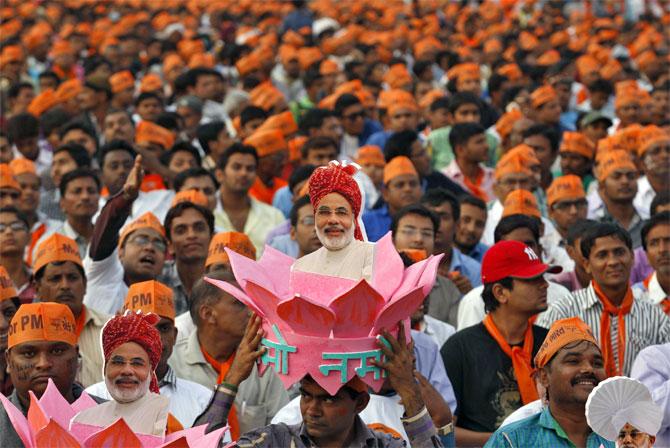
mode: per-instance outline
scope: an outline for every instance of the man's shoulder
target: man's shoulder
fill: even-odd
[[[445,344],[445,346],[449,345],[450,346],[468,345],[472,344],[473,339],[482,339],[486,334],[484,327],[482,323],[478,323],[478,324],[470,326],[458,331],[449,338]]]
[[[112,316],[106,313],[101,312],[94,309],[90,307],[86,307],[86,312],[88,316],[93,322],[96,327],[103,327],[106,323]]]

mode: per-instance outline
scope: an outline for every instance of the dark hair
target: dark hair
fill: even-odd
[[[480,134],[485,134],[485,129],[480,123],[455,123],[452,127],[449,133],[449,142],[452,148],[454,155],[456,154],[456,147],[467,144],[470,138]]]
[[[622,242],[632,251],[632,240],[629,233],[619,225],[612,223],[598,223],[584,232],[580,244],[580,248],[583,256],[588,259],[597,239],[611,236],[618,239]]]
[[[613,94],[614,92],[613,84],[610,81],[600,78],[590,83],[587,87],[589,92],[599,92],[607,94],[608,96]]]
[[[305,143],[301,148],[301,155],[303,160],[307,158],[310,150],[316,149],[320,149],[329,147],[333,149],[337,154],[338,150],[338,145],[332,138],[323,136],[319,136],[308,139]]]
[[[213,69],[205,67],[197,67],[187,71],[187,74],[191,83],[190,85],[194,87],[197,83],[199,78],[203,76],[214,76],[223,81],[223,76],[217,71]]]
[[[449,110],[449,100],[446,96],[435,99],[431,104],[430,107],[430,112],[434,112],[440,109],[444,109]]]
[[[60,107],[55,107],[43,113],[39,119],[39,125],[44,137],[49,137],[55,130],[60,134],[60,128],[69,121],[69,115]]]
[[[440,224],[440,219],[437,215],[422,204],[411,204],[402,208],[392,216],[391,231],[394,238],[395,238],[400,220],[407,215],[416,215],[430,219],[433,225],[433,234],[436,235]]]
[[[205,153],[209,154],[211,152],[209,144],[212,141],[216,141],[218,137],[222,130],[226,129],[226,124],[222,121],[214,121],[198,126],[196,133],[198,141],[205,152]]]
[[[178,173],[173,182],[174,191],[179,192],[182,188],[186,181],[190,178],[205,177],[209,177],[213,182],[214,186],[218,189],[219,185],[214,175],[209,171],[204,168],[200,167],[193,167]]]
[[[468,194],[464,194],[459,197],[459,201],[460,205],[464,204],[468,204],[481,209],[488,213],[487,205],[486,202],[479,198]]]
[[[243,128],[250,120],[260,119],[265,120],[268,116],[267,112],[261,108],[256,106],[246,106],[240,113],[240,123]]]
[[[559,138],[558,134],[555,129],[547,125],[543,124],[534,124],[523,132],[522,135],[524,139],[535,135],[539,135],[544,137],[550,142],[551,150],[554,154],[558,151],[559,147]]]
[[[7,97],[10,99],[13,99],[17,97],[22,89],[30,89],[34,90],[34,86],[30,83],[26,82],[18,82],[11,85],[7,93]]]
[[[298,211],[304,206],[310,204],[310,199],[308,195],[303,195],[294,202],[290,211],[289,215],[289,219],[292,227],[296,227],[298,219]]]
[[[460,107],[465,104],[475,104],[478,108],[481,115],[482,104],[480,100],[473,92],[457,92],[450,97],[449,104],[449,112],[454,115]]]
[[[514,214],[502,218],[497,225],[494,231],[494,239],[495,243],[500,241],[508,234],[519,228],[526,228],[530,230],[533,235],[535,241],[539,243],[540,237],[540,222],[537,218],[519,214]]]
[[[657,193],[651,203],[650,208],[650,216],[657,214],[658,207],[670,204],[670,192],[666,191],[662,191]]]
[[[330,110],[317,108],[313,108],[306,111],[300,119],[300,131],[305,135],[309,135],[309,132],[311,129],[320,128],[323,124],[326,119],[332,117],[336,117],[335,113]]]
[[[138,107],[140,103],[148,99],[154,99],[158,100],[161,105],[163,105],[163,100],[157,93],[153,92],[143,92],[135,99],[134,106]]]
[[[499,284],[506,289],[512,290],[513,286],[513,280],[511,277],[507,277],[492,283],[487,283],[483,285],[483,290],[481,294],[482,299],[484,302],[485,313],[490,313],[494,311],[498,308],[500,304],[493,294],[493,287],[497,284]]]
[[[361,104],[360,99],[352,94],[346,93],[339,96],[336,101],[334,109],[335,113],[338,117],[342,117],[345,109],[351,106]]]
[[[175,112],[163,111],[157,116],[154,123],[166,129],[167,129],[176,133],[179,132],[180,126],[180,122],[184,122],[180,115]]]
[[[164,227],[167,240],[171,242],[171,224],[174,219],[181,216],[187,209],[193,209],[200,213],[204,218],[210,230],[210,235],[214,235],[214,216],[210,210],[200,205],[187,201],[178,203],[169,209],[164,220]]]
[[[301,182],[309,179],[316,168],[316,166],[311,164],[306,164],[298,167],[293,171],[289,177],[288,182],[289,191],[293,191],[297,184]]]
[[[666,211],[651,216],[644,224],[640,231],[641,235],[642,245],[645,251],[647,251],[647,243],[646,241],[648,233],[655,227],[659,225],[666,224],[670,224],[670,211]]]
[[[89,178],[93,179],[97,187],[99,193],[101,189],[101,184],[100,180],[97,175],[94,171],[87,167],[81,167],[73,170],[63,175],[59,185],[59,189],[61,197],[64,197],[67,189],[68,184],[73,181],[80,178]]]
[[[422,60],[420,61],[416,61],[412,69],[413,72],[416,77],[420,77],[426,70],[432,70],[433,61]]]
[[[17,219],[18,219],[23,222],[26,226],[27,231],[30,232],[30,225],[28,219],[28,218],[25,214],[15,207],[13,206],[6,206],[1,208],[0,209],[0,213],[11,213],[16,215]]]
[[[598,224],[596,221],[585,219],[579,219],[573,225],[572,224],[568,230],[566,241],[568,245],[573,246],[577,240],[581,238],[584,233],[589,229]]]
[[[258,163],[258,155],[255,148],[251,146],[240,143],[235,143],[225,150],[220,159],[218,165],[218,169],[224,170],[229,160],[232,155],[237,153],[242,154],[253,155],[257,167]]]
[[[74,161],[79,168],[84,167],[91,167],[91,158],[90,156],[84,147],[77,143],[71,142],[72,143],[67,143],[60,146],[53,151],[54,156],[61,152],[67,152]]]
[[[390,135],[385,144],[383,151],[387,163],[397,156],[402,156],[411,157],[411,147],[414,142],[420,138],[415,131],[409,130],[403,130],[405,131],[396,132]]]
[[[447,202],[451,205],[452,213],[454,221],[457,221],[460,217],[460,205],[458,200],[454,195],[444,188],[435,188],[427,191],[420,200],[421,204],[434,207],[438,207]]]
[[[505,76],[497,73],[492,74],[487,83],[489,94],[500,90],[504,84],[509,79]]]
[[[45,70],[38,75],[38,79],[47,78],[51,78],[55,80],[56,82],[56,86],[58,86],[61,82],[61,80],[59,76],[54,72],[50,70]]]
[[[195,158],[197,166],[201,166],[201,157],[199,152],[193,145],[185,141],[181,141],[174,144],[170,149],[170,150],[161,154],[160,159],[161,163],[168,167],[171,161],[178,152],[186,152],[190,154]]]
[[[59,135],[62,140],[69,131],[75,130],[79,130],[83,132],[92,138],[95,142],[97,148],[98,144],[98,140],[95,129],[90,126],[82,121],[77,119],[70,121],[60,128]]]
[[[319,67],[315,67],[307,70],[302,77],[303,84],[305,88],[309,88],[315,83],[322,79],[323,77],[318,68]]]
[[[28,113],[20,113],[10,117],[6,124],[7,136],[10,143],[13,144],[21,140],[29,138],[34,138],[39,136],[39,119]]]
[[[131,157],[134,160],[137,154],[132,145],[124,140],[116,139],[104,144],[100,150],[100,156],[99,158],[101,167],[104,165],[105,159],[107,155],[111,152],[116,151],[126,151]]]
[[[44,275],[46,268],[50,263],[56,266],[60,266],[68,262],[68,261],[53,261],[48,263],[43,266],[37,271],[33,273],[33,277],[36,282],[39,282]],[[86,275],[83,267],[76,263],[69,261],[75,265],[81,276],[83,281],[86,282]]]
[[[189,313],[196,327],[201,323],[198,311],[204,305],[210,305],[218,301],[220,296],[227,293],[219,288],[201,278],[197,280],[193,286],[189,299]],[[218,280],[222,280],[235,284],[236,280],[232,272],[221,270],[215,270],[207,274],[207,277]]]

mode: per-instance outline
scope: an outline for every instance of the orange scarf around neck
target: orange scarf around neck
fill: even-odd
[[[598,298],[604,306],[601,316],[600,323],[600,343],[606,370],[608,377],[623,375],[623,369],[626,341],[625,315],[631,311],[633,303],[633,295],[632,290],[629,286],[620,307],[615,306],[604,293],[599,285],[594,281],[592,281],[593,288]],[[617,348],[618,346],[618,360],[614,360],[611,338],[611,318],[614,314],[618,320]]]
[[[232,354],[225,362],[221,363],[219,362],[207,352],[201,344],[200,348],[206,360],[219,374],[217,381],[217,384],[222,383],[232,364],[234,359],[235,353]],[[228,416],[228,423],[230,427],[231,435],[233,441],[238,440],[240,436],[240,430],[238,418],[236,410],[236,406],[232,403]]]
[[[665,313],[665,314],[670,315],[670,298],[666,297],[666,298],[662,300],[659,304],[662,308]],[[644,285],[648,292],[650,282],[655,272],[652,272],[643,282]]]
[[[532,376],[533,368],[531,363],[533,346],[533,340],[532,325],[530,321],[524,335],[523,347],[511,347],[495,325],[490,315],[487,315],[483,321],[485,328],[498,344],[505,354],[511,358],[514,371],[522,401],[525,405],[539,398],[533,377]]]
[[[79,316],[77,317],[76,322],[76,326],[75,330],[77,338],[78,340],[82,332],[86,322],[86,309],[85,305],[82,304],[82,308]]]

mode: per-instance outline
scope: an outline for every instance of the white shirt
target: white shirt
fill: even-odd
[[[548,264],[561,266],[564,272],[574,271],[574,261],[569,256],[562,244],[563,238],[555,227],[552,232],[549,233],[545,232],[545,235],[541,239],[541,244],[544,251],[543,256],[543,261]]]
[[[177,342],[183,339],[187,339],[196,329],[195,325],[189,312],[184,313],[176,317],[175,322],[175,327],[178,329]]]
[[[431,337],[435,342],[441,348],[451,335],[455,334],[456,329],[451,325],[426,314],[420,324],[420,331]]]
[[[587,215],[587,219],[598,220],[602,217],[604,213],[605,205],[601,197],[597,188],[587,194],[588,210]],[[638,192],[633,201],[633,205],[640,218],[645,219],[649,217],[649,210],[653,196],[646,204],[642,202],[642,199],[638,200],[638,198],[642,198],[640,195],[640,181],[638,178]],[[646,183],[649,183],[645,176]],[[647,198],[650,193],[646,193]],[[653,191],[650,184],[649,188]],[[595,184],[595,181],[590,184]]]
[[[168,211],[175,194],[173,190],[163,189],[165,190],[154,190],[147,192],[139,192],[138,196],[133,202],[130,215],[124,224],[124,226],[137,218],[147,212],[153,213],[162,224]],[[105,198],[101,197],[99,201],[99,212],[103,208],[109,198]],[[93,217],[93,222],[95,223],[100,212]]]
[[[657,276],[657,272],[654,272],[650,280],[647,288],[645,289],[643,281],[633,286],[634,291],[641,290],[645,299],[653,304],[658,305],[665,299],[670,295],[664,291],[658,280]]]
[[[637,182],[638,190],[633,202],[635,208],[642,219],[649,219],[650,215],[650,205],[657,194],[651,185],[646,175],[639,178]]]
[[[118,249],[114,249],[113,253],[108,257],[99,261],[93,261],[87,253],[83,261],[83,265],[87,279],[86,292],[83,303],[87,306],[97,311],[109,314],[114,314],[123,307],[123,304],[128,291],[128,287],[124,281],[124,270],[118,256]]]
[[[458,331],[463,329],[480,323],[484,318],[486,314],[485,309],[484,302],[481,295],[485,286],[482,285],[473,289],[464,296],[461,300],[458,311]],[[549,305],[561,298],[570,295],[570,291],[564,287],[558,284],[552,282],[548,282],[547,301]]]
[[[542,400],[538,399],[527,404],[519,408],[513,412],[509,415],[507,417],[499,427],[503,427],[539,413],[542,411],[543,405]]]

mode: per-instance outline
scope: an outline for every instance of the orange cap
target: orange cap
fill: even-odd
[[[495,128],[498,133],[503,140],[505,138],[511,133],[514,123],[523,117],[523,113],[517,109],[512,110],[504,113],[495,124]]]
[[[383,182],[386,186],[392,179],[401,175],[413,175],[418,177],[418,173],[409,158],[405,156],[397,156],[392,159],[385,165],[383,173]]]
[[[27,112],[38,118],[45,112],[58,104],[59,104],[59,100],[54,90],[50,88],[46,89],[36,96],[34,97],[27,108]]]
[[[599,182],[602,183],[610,175],[618,169],[625,169],[637,171],[636,167],[631,157],[629,152],[621,150],[614,150],[612,151],[608,151],[598,158],[598,163],[595,171]]]
[[[19,46],[15,45],[11,45],[4,47],[0,55],[0,67],[1,67],[8,63],[13,62],[22,62],[24,59],[24,55],[22,50]]]
[[[653,146],[657,144],[666,144],[670,145],[670,134],[660,127],[654,125],[650,125],[645,127],[640,131],[638,148],[637,152],[640,157]]]
[[[149,73],[143,77],[140,83],[139,91],[142,93],[149,92],[157,91],[158,90],[162,90],[163,86],[163,82],[159,75],[155,73]]]
[[[559,47],[568,44],[570,38],[568,32],[564,30],[555,32],[551,35],[549,40],[552,47]]]
[[[522,161],[530,167],[540,165],[540,162],[536,155],[535,150],[530,146],[526,144],[521,144],[514,147],[508,151],[505,155],[511,156],[515,156],[517,155],[521,157]]]
[[[11,169],[9,164],[3,163],[0,166],[0,189],[6,188],[13,189],[19,191],[21,190],[19,184],[14,177],[13,171]]]
[[[175,194],[170,206],[171,208],[180,203],[184,202],[188,202],[205,207],[207,207],[209,202],[206,196],[202,192],[192,189],[187,190],[183,190]]]
[[[589,55],[585,55],[578,57],[575,63],[579,76],[583,78],[588,75],[595,72],[599,72],[601,65],[593,56]]]
[[[616,59],[610,58],[607,63],[602,66],[600,70],[600,74],[603,79],[607,80],[611,80],[618,74],[623,70],[623,66]]]
[[[237,253],[245,256],[253,260],[256,260],[256,250],[254,245],[246,234],[238,232],[222,232],[214,235],[209,245],[208,256],[205,263],[205,268],[215,264],[223,263],[228,264],[229,258],[224,249],[227,247],[231,250]]]
[[[14,285],[6,270],[3,266],[0,266],[0,301],[1,301],[18,297],[18,294]]]
[[[297,132],[298,130],[298,126],[291,111],[287,111],[273,115],[266,119],[256,131],[277,130],[281,131],[284,137],[288,136]]]
[[[386,109],[392,104],[398,102],[413,102],[414,100],[412,94],[404,90],[398,89],[394,89],[390,90],[385,90],[380,92],[378,97],[377,106],[380,109]]]
[[[524,76],[519,66],[515,63],[509,63],[501,66],[497,69],[497,73],[508,78],[511,81],[519,80]]]
[[[533,91],[530,97],[531,101],[532,108],[538,108],[547,103],[553,100],[557,99],[557,94],[553,87],[549,85],[545,85],[540,87]]]
[[[289,45],[282,45],[279,49],[279,58],[282,64],[286,65],[292,61],[298,61],[298,53],[297,49],[293,46]]]
[[[251,103],[256,106],[268,111],[277,104],[280,100],[284,99],[284,96],[280,90],[273,86],[269,81],[258,85],[249,94]]]
[[[235,65],[240,76],[243,77],[254,71],[260,70],[262,66],[261,60],[259,60],[257,56],[253,54],[248,55],[243,57],[238,60]]]
[[[565,319],[557,320],[552,324],[546,337],[536,355],[534,360],[536,368],[540,369],[546,366],[560,349],[573,342],[578,341],[588,341],[597,346],[599,346],[589,326],[577,317],[572,317]]]
[[[153,280],[134,283],[129,287],[125,300],[123,309],[133,312],[141,311],[143,314],[152,313],[157,315],[174,321],[176,315],[172,289],[160,282]]]
[[[126,70],[120,72],[114,73],[109,79],[111,87],[113,93],[117,93],[130,88],[134,88],[135,80],[131,72]]]
[[[76,52],[68,41],[62,40],[54,43],[51,47],[51,55],[54,57],[69,54],[73,54]]]
[[[554,179],[547,190],[547,202],[550,207],[555,203],[562,200],[577,199],[581,199],[586,197],[581,179],[577,176],[573,175],[564,175]]]
[[[579,154],[589,159],[593,159],[595,154],[595,146],[591,140],[583,134],[579,132],[575,132],[565,131],[562,140],[560,147],[559,152],[567,152]]]
[[[389,85],[391,89],[398,89],[406,86],[412,83],[413,78],[405,65],[401,64],[394,64],[384,75],[383,80]]]
[[[508,194],[504,202],[504,208],[502,216],[503,217],[509,216],[515,214],[521,214],[541,218],[541,214],[539,210],[535,196],[530,191],[518,189],[513,191]]]
[[[254,133],[244,140],[244,144],[252,146],[255,148],[259,157],[267,156],[277,152],[287,150],[288,148],[286,141],[281,131],[274,129],[262,131],[256,130]]]
[[[189,68],[199,68],[197,67],[215,68],[216,62],[214,55],[210,53],[197,53],[192,55],[188,63]]]
[[[56,98],[58,101],[58,103],[62,103],[76,97],[83,89],[81,82],[77,79],[71,79],[60,84],[55,93]]]
[[[184,62],[178,54],[172,53],[165,56],[163,60],[163,74],[168,73],[176,68],[184,68]]]
[[[440,89],[432,89],[421,97],[419,101],[419,107],[423,109],[429,109],[432,103],[438,99],[445,98],[446,94],[444,90]]]
[[[83,268],[77,244],[73,239],[59,233],[54,233],[43,241],[37,248],[34,259],[33,266],[33,272],[37,273],[41,268],[52,262],[70,261]]]
[[[319,73],[324,76],[337,74],[340,72],[340,68],[336,62],[332,60],[327,59],[322,61],[319,67]]]
[[[312,65],[317,62],[322,60],[324,57],[323,53],[316,47],[304,47],[299,49],[298,53],[299,61],[302,70],[306,70]]]
[[[520,48],[527,51],[531,51],[538,47],[539,41],[537,37],[529,32],[523,30],[519,35],[518,40],[519,38],[519,44]]]
[[[16,158],[10,161],[9,166],[14,176],[28,173],[29,174],[37,175],[36,167],[34,162],[28,159],[24,158]]]
[[[372,165],[382,167],[386,164],[382,150],[379,146],[373,145],[364,145],[358,149],[356,161],[359,165]]]
[[[615,109],[620,108],[628,104],[634,103],[641,104],[641,93],[639,89],[630,89],[624,89],[618,92],[615,97]]]
[[[8,349],[23,343],[33,341],[59,341],[67,343],[73,346],[77,344],[76,325],[74,315],[68,306],[59,303],[49,302],[42,303],[31,303],[20,306],[10,323],[8,335]]]
[[[456,65],[447,71],[447,76],[450,80],[452,79],[459,78],[460,80],[469,79],[480,79],[481,75],[480,68],[478,64],[472,63],[462,63]]]
[[[408,109],[414,112],[418,111],[416,103],[413,101],[402,101],[398,102],[394,102],[390,104],[387,108],[387,112],[389,116],[394,115],[398,111],[402,109]]]
[[[164,238],[166,236],[164,228],[160,222],[154,214],[150,212],[146,212],[123,228],[120,233],[118,247],[122,247],[127,237],[133,232],[137,230],[146,228],[154,230]]]
[[[149,143],[153,143],[162,146],[164,150],[168,150],[173,146],[175,138],[173,133],[167,129],[148,121],[141,121],[136,128],[135,142],[138,144]]]
[[[537,60],[537,64],[541,66],[547,67],[558,63],[562,59],[558,51],[551,49],[542,54]]]
[[[500,181],[505,176],[514,173],[524,173],[528,175],[533,175],[528,165],[521,155],[517,154],[505,154],[499,161],[495,168],[494,175],[496,181]]]

